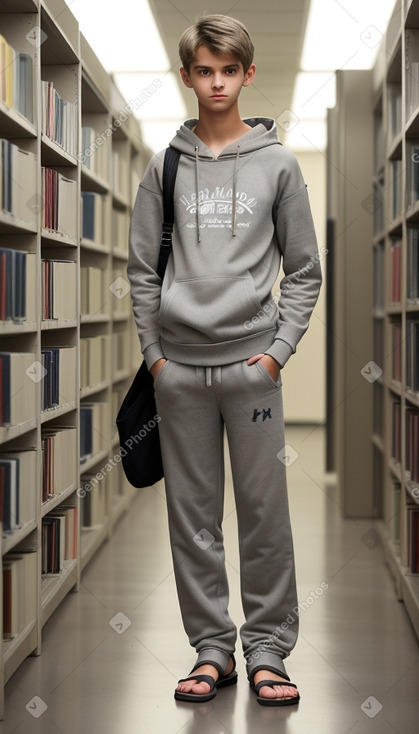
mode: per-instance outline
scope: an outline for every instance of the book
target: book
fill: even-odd
[[[392,241],[391,246],[391,272],[390,295],[390,302],[392,305],[401,304],[401,273],[402,239],[397,239]]]
[[[77,480],[77,430],[73,428],[67,428],[63,426],[56,428],[43,427],[41,440],[42,474],[41,501],[45,502],[52,497],[60,494],[76,484]]]
[[[95,192],[83,191],[81,195],[82,200],[81,204],[82,216],[82,237],[103,245],[105,238],[105,217],[106,197]]]
[[[0,155],[1,177],[1,208],[23,222],[36,226],[36,207],[30,206],[33,198],[33,193],[36,188],[35,167],[35,154],[11,142],[5,138],[1,138]]]
[[[76,283],[77,267],[75,262],[67,260],[61,260],[43,259],[41,264],[42,268],[42,319],[61,319],[65,320],[77,318],[76,295]]]
[[[412,408],[406,408],[406,455],[405,457],[406,469],[409,473],[411,482],[419,482],[419,410]]]
[[[407,318],[406,323],[406,387],[415,392],[419,392],[419,315],[417,316],[412,316]]]
[[[37,377],[37,371],[34,365],[35,357],[34,353],[0,352],[0,380],[1,384],[0,403],[0,426],[16,425],[31,419],[35,414],[35,381]]]
[[[415,227],[409,227],[407,230],[407,297],[408,303],[416,303],[419,299],[419,229]]]
[[[42,225],[45,229],[49,229],[74,240],[77,238],[77,217],[74,215],[77,210],[76,204],[77,196],[76,198],[77,186],[76,181],[65,176],[57,170],[47,167],[42,167],[42,187],[44,204]]]
[[[391,454],[393,458],[397,463],[401,463],[401,406],[400,401],[392,401],[392,413],[391,436]]]
[[[401,380],[402,350],[401,337],[401,322],[391,322],[391,334],[392,356],[392,379],[398,382],[402,381]]]
[[[77,131],[77,104],[64,99],[59,93],[52,81],[44,80],[41,83],[42,126],[42,132],[48,137],[59,145],[65,150],[72,155],[76,155]]]
[[[29,121],[33,123],[33,62],[32,58],[29,54],[22,52],[18,52],[14,47],[9,44],[4,36],[0,34],[0,98],[8,107],[13,107]]]

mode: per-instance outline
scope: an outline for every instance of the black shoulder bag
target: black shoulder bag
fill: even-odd
[[[153,485],[163,477],[164,473],[162,463],[158,425],[159,419],[155,402],[153,377],[148,370],[145,361],[143,361],[119,409],[116,419],[116,423],[119,435],[121,460],[126,477],[134,487],[141,488]],[[163,170],[163,203],[164,215],[157,272],[162,281],[172,248],[172,236],[174,220],[174,206],[173,195],[180,152],[170,146],[166,149]]]

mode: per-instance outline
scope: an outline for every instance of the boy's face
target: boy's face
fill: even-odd
[[[200,105],[207,109],[215,112],[228,110],[236,103],[243,86],[249,86],[254,79],[256,68],[253,63],[245,75],[242,63],[234,56],[222,56],[213,54],[206,46],[200,46],[197,51],[190,67],[189,74],[183,67],[179,70],[186,86],[193,89]]]

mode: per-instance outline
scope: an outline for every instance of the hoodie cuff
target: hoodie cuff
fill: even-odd
[[[162,349],[160,342],[156,342],[151,344],[144,350],[143,355],[145,361],[148,369],[149,371],[151,367],[158,359],[166,359]]]
[[[288,360],[294,352],[293,348],[285,341],[278,338],[274,342],[270,348],[264,352],[274,358],[278,363],[282,369],[285,365]]]

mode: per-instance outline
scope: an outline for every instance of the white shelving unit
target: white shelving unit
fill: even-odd
[[[0,320],[0,353],[29,353],[31,366],[22,379],[23,391],[34,398],[35,411],[23,421],[0,424],[0,458],[5,459],[19,452],[31,452],[34,470],[27,485],[21,487],[20,501],[21,521],[11,530],[0,529],[3,571],[14,557],[35,554],[37,571],[24,624],[5,640],[1,635],[1,716],[4,709],[3,686],[29,654],[41,655],[42,627],[70,591],[78,589],[82,570],[111,532],[120,515],[127,510],[136,492],[124,478],[118,455],[118,441],[114,425],[117,410],[142,357],[131,311],[126,270],[128,254],[128,226],[137,186],[152,153],[142,144],[140,125],[126,110],[126,103],[79,30],[78,24],[64,0],[0,0],[0,34],[16,54],[26,54],[26,62],[16,55],[11,60],[14,72],[17,63],[28,64],[30,93],[25,96],[26,116],[17,107],[16,98],[0,99],[0,137],[18,147],[34,167],[32,176],[24,176],[21,169],[14,171],[17,188],[29,195],[19,199],[19,211],[13,204],[10,211],[0,203],[0,247],[28,253],[26,259],[31,265],[31,279],[27,278],[27,312],[24,321]],[[60,573],[43,573],[43,522],[58,512],[70,516],[65,508],[74,506],[77,520],[73,536],[76,553],[60,562]],[[43,319],[43,264],[44,260],[70,264],[71,272],[76,272],[68,317]],[[74,147],[64,147],[42,129],[42,81],[52,82],[59,96],[73,106],[76,121],[72,127]],[[64,179],[60,202],[74,196],[74,206],[61,209],[58,227],[44,226],[44,207],[49,195],[43,195],[42,167],[56,170]],[[60,349],[61,366],[58,404],[43,409],[42,349]],[[99,194],[103,227],[91,238],[83,236],[82,192]],[[49,486],[44,477],[44,440],[53,431],[71,448],[62,467],[59,453]],[[100,425],[93,423],[93,452],[81,455],[82,412],[88,404],[102,404]],[[100,142],[92,153],[84,147],[87,126],[95,129]],[[23,609],[23,600],[18,595],[14,611]],[[100,374],[95,356],[101,348]],[[90,492],[83,491],[90,477]],[[3,629],[3,594],[0,606]]]

